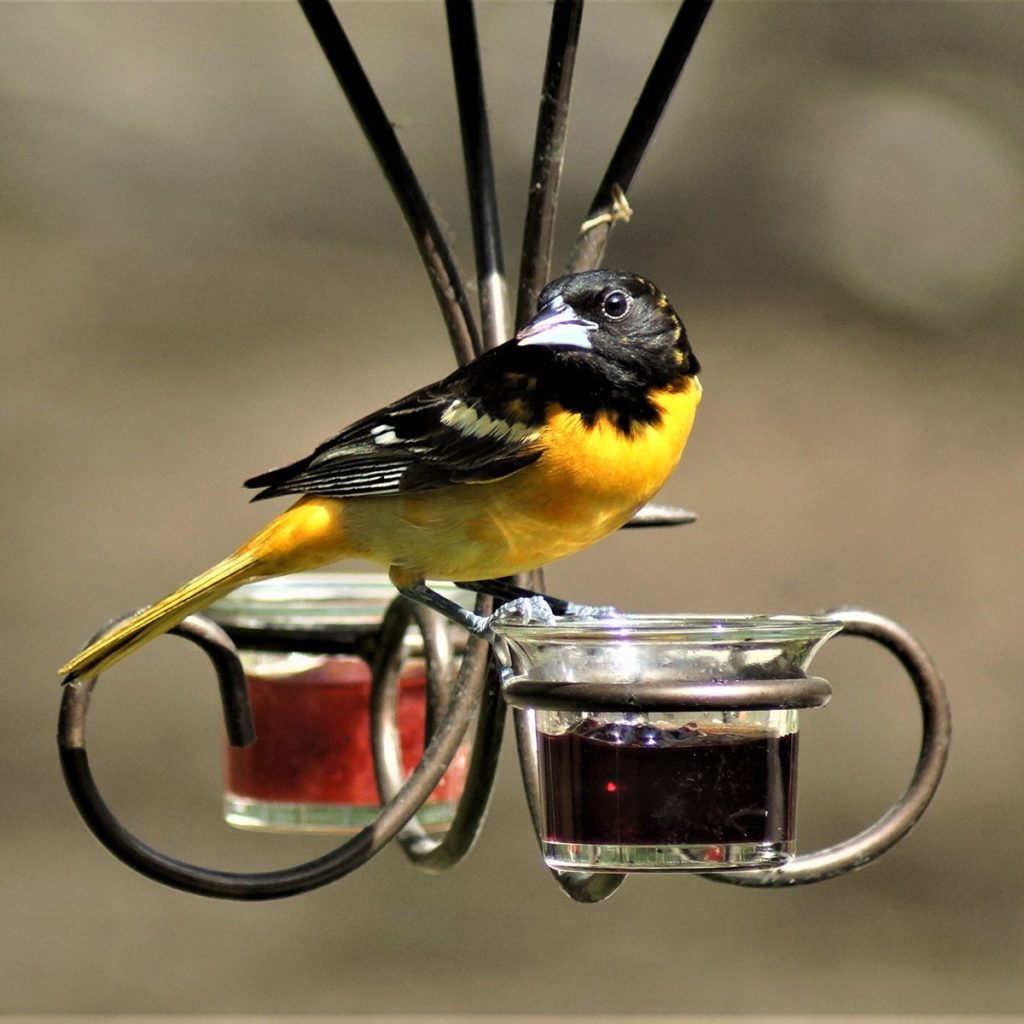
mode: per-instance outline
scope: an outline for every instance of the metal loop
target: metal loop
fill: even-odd
[[[200,647],[213,663],[217,677],[226,735],[229,744],[236,747],[245,747],[254,743],[256,736],[247,681],[234,644],[229,636],[216,622],[199,615],[191,615],[167,632],[181,636]],[[85,710],[84,706],[81,715],[66,723],[61,719],[61,738],[70,745],[84,748]],[[87,647],[133,617],[133,612],[111,620],[90,638]],[[67,688],[78,685],[80,692],[75,699],[86,703],[95,680],[82,682],[77,680],[65,681]]]
[[[478,667],[482,692],[478,721],[463,791],[452,820],[443,837],[429,835],[414,817],[397,836],[409,860],[425,871],[439,873],[456,865],[468,854],[481,828],[492,790],[501,746],[505,707],[496,673],[487,670],[489,662],[485,655]],[[440,615],[402,597],[391,604],[382,625],[382,637],[374,663],[371,708],[372,740],[378,787],[384,800],[395,794],[404,774],[397,720],[397,701],[402,652],[394,637],[403,636],[412,617],[423,635],[429,694],[450,676],[450,663],[438,633],[449,643],[444,619]],[[477,614],[486,615],[491,603],[484,597],[477,602]],[[471,640],[486,656],[488,648],[482,641]],[[431,727],[428,713],[428,738]]]
[[[851,608],[839,608],[822,613],[825,617],[843,622],[842,635],[861,636],[881,644],[899,660],[913,682],[922,712],[923,730],[920,754],[910,783],[900,799],[876,822],[852,838],[815,852],[798,856],[784,866],[768,869],[742,869],[703,874],[704,878],[745,886],[778,887],[817,882],[863,867],[889,849],[910,831],[924,812],[937,788],[948,756],[951,730],[950,707],[941,676],[925,650],[906,629],[893,621],[866,610]]]
[[[480,700],[486,648],[481,644],[469,648],[446,710],[417,767],[391,800],[384,804],[374,821],[351,839],[325,855],[290,868],[250,873],[237,873],[201,867],[163,854],[141,841],[120,823],[102,798],[91,773],[86,750],[85,726],[90,694],[98,678],[70,680],[64,687],[58,732],[58,743],[64,779],[79,813],[99,841],[118,859],[143,875],[174,888],[204,896],[241,900],[266,900],[299,894],[323,886],[354,871],[389,843],[433,791],[455,753]],[[192,615],[174,632],[200,644],[213,661],[223,690],[227,676],[242,670],[232,643],[213,622]]]
[[[202,649],[214,664],[219,688],[227,740],[231,746],[244,747],[251,745],[257,739],[254,724],[247,680],[235,646],[222,628],[210,619],[193,614],[169,632],[190,640]]]
[[[787,679],[692,681],[591,682],[587,681],[556,683],[521,680],[505,683],[505,693],[507,702],[516,707],[538,710],[654,711],[764,710],[821,707],[827,703],[831,695],[829,684],[818,676]]]
[[[382,802],[395,795],[405,776],[399,721],[400,687],[402,670],[408,657],[404,639],[414,618],[423,637],[427,680],[424,743],[428,742],[434,728],[442,696],[443,683],[449,669],[450,650],[445,664],[438,665],[439,644],[433,626],[445,634],[443,644],[447,646],[447,635],[441,617],[416,616],[414,602],[399,595],[389,605],[382,620],[371,668],[370,726],[374,770]],[[436,843],[414,816],[398,834],[399,841],[410,857],[418,850]]]

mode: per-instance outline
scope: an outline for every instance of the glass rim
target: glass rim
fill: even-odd
[[[532,622],[522,623],[494,621],[491,627],[500,637],[511,640],[556,642],[607,641],[624,640],[716,642],[735,642],[741,638],[779,642],[784,641],[825,639],[842,629],[842,621],[816,615],[736,613],[722,614],[700,613],[652,613],[648,614],[618,614],[600,618],[556,617],[553,623]]]
[[[256,619],[269,624],[313,618],[321,622],[341,620],[350,625],[379,624],[382,614],[400,593],[385,573],[306,571],[245,584],[210,605],[206,613],[217,622],[241,624]],[[475,596],[449,583],[435,587],[447,597],[472,607]]]

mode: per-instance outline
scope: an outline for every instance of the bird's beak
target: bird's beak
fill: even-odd
[[[591,349],[590,332],[596,329],[598,325],[579,316],[565,301],[561,296],[555,296],[547,305],[515,335],[520,345],[540,345],[556,347],[562,346]]]

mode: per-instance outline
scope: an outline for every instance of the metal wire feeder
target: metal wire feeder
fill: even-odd
[[[452,681],[443,625],[437,615],[399,596],[390,606],[377,634],[372,655],[371,725],[375,768],[382,804],[373,823],[329,853],[291,868],[240,874],[196,866],[159,852],[126,830],[103,800],[91,774],[86,747],[86,716],[95,679],[69,681],[63,691],[57,741],[66,784],[83,819],[107,849],[133,869],[168,886],[200,895],[237,900],[271,900],[311,890],[348,875],[397,837],[408,858],[423,870],[439,873],[464,859],[480,831],[493,784],[504,731],[506,703],[485,642],[471,638]],[[467,178],[480,308],[478,323],[451,252],[417,178],[329,0],[297,1],[381,166],[404,215],[429,276],[458,362],[462,365],[510,336],[510,318],[473,0],[447,0],[445,7]],[[843,618],[845,632],[874,640],[891,649],[910,674],[922,709],[924,729],[918,766],[904,795],[884,817],[854,839],[773,869],[714,873],[705,877],[741,885],[779,886],[820,880],[868,863],[903,836],[920,817],[936,788],[948,753],[950,714],[941,678],[920,646],[901,626],[867,612],[839,609],[828,616]],[[553,233],[583,0],[554,0],[536,131],[514,321],[524,323],[551,274]],[[626,194],[711,7],[713,0],[683,0],[587,211],[566,268],[570,272],[599,267],[613,226],[631,216]],[[194,614],[171,632],[197,644],[211,659],[219,685],[228,743],[242,747],[255,740],[245,676],[233,640],[211,620]],[[398,681],[404,656],[403,639],[411,622],[422,634],[427,677],[428,733],[424,756],[408,778],[403,778],[397,726]],[[476,726],[465,791],[444,837],[429,836],[414,818],[450,764],[475,718]],[[618,888],[625,875],[550,869],[555,880],[571,899],[586,903],[604,900]],[[541,814],[536,746],[521,709],[515,709],[515,726],[527,799],[538,834]],[[661,526],[691,522],[695,516],[682,510],[648,505],[628,526]],[[704,706],[716,696],[690,684],[689,697]],[[477,611],[487,613],[490,599],[480,597]],[[541,588],[539,573],[526,583]]]

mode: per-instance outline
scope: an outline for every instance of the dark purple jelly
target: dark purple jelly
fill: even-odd
[[[573,730],[557,735],[541,734],[539,753],[544,795],[546,837],[551,843],[625,846],[676,846],[745,843],[786,843],[794,837],[797,734],[782,737],[731,727],[662,729],[586,719]]]

